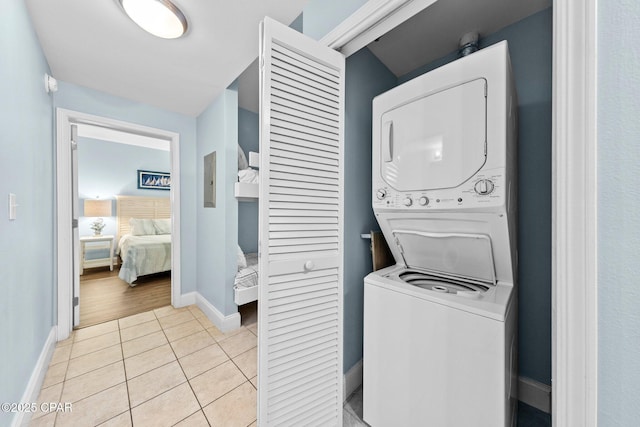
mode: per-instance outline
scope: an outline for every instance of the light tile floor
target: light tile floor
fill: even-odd
[[[104,426],[118,427],[133,426],[169,426],[192,427],[208,426],[239,427],[256,426],[257,376],[257,326],[255,313],[242,317],[249,320],[241,328],[225,334],[218,330],[195,305],[179,309],[166,307],[75,331],[70,338],[57,344],[39,396],[37,407],[44,403],[71,402],[73,410],[68,413],[36,413],[32,418],[30,426],[71,426],[75,427]],[[362,388],[358,388],[348,399],[343,409],[343,426],[368,426],[362,419]],[[535,426],[550,426],[550,416],[521,403],[518,415],[518,425]]]
[[[69,339],[57,344],[40,393],[38,407],[45,402],[72,402],[72,412],[37,413],[32,417],[31,426],[190,426],[205,426],[244,427],[256,425],[257,324],[253,323],[226,334],[218,330],[195,305],[179,309],[166,307],[75,331]]]

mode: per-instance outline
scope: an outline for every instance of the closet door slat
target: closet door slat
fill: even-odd
[[[331,128],[335,130],[339,129],[337,121],[332,117],[327,117],[324,115],[318,114],[318,110],[307,109],[303,106],[283,99],[278,104],[274,103],[274,111],[293,116]]]
[[[332,91],[327,91],[326,88],[319,84],[298,74],[292,73],[285,68],[281,67],[274,67],[272,71],[274,80],[292,87],[295,87],[303,91],[328,100],[331,102],[336,100],[338,97],[336,93]]]
[[[298,150],[301,148],[312,150],[322,157],[334,159],[338,159],[338,154],[334,146],[328,146],[320,142],[312,141],[308,139],[300,138],[300,136],[294,137],[281,133],[279,134],[274,132],[272,135],[272,142],[279,145],[275,148],[284,149],[285,147],[290,151]]]
[[[296,79],[303,78],[311,84],[315,86],[317,85],[321,87],[326,91],[338,95],[339,93],[339,86],[332,79],[323,77],[321,73],[311,71],[299,62],[287,55],[277,55],[273,57],[273,64],[279,68],[285,69],[297,75]]]
[[[331,161],[337,164],[338,156],[334,151],[319,150],[309,147],[308,144],[296,144],[296,141],[289,141],[286,143],[282,143],[274,139],[272,146],[273,150],[280,150],[280,152],[289,153],[296,153],[302,155],[314,156],[317,162],[327,161]]]
[[[330,65],[323,61],[320,62],[306,55],[310,52],[299,53],[295,48],[291,49],[291,45],[287,46],[287,43],[279,43],[277,42],[272,44],[273,57],[282,59],[288,63],[296,66],[314,75],[319,79],[330,85],[334,85],[340,88],[341,80],[343,80],[343,74],[331,64]]]
[[[279,106],[276,110],[274,108],[273,119],[281,120],[285,122],[292,122],[305,128],[307,132],[312,132],[315,130],[322,132],[330,137],[336,135],[339,129],[337,127],[326,125],[310,119],[295,111],[281,111],[286,109]]]

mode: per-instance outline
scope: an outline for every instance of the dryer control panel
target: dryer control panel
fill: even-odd
[[[442,210],[495,207],[505,205],[505,198],[508,193],[506,187],[504,169],[482,171],[460,186],[455,188],[426,190],[422,191],[398,191],[392,188],[382,180],[375,180],[373,191],[372,204],[374,209],[413,210]]]

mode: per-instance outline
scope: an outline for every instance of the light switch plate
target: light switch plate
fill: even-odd
[[[17,212],[16,195],[13,193],[9,193],[9,220],[15,220],[16,218]]]

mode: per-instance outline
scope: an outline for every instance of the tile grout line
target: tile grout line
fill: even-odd
[[[211,402],[204,406],[207,407],[218,401],[235,390],[239,388],[248,382],[250,383],[250,381],[245,381],[237,386],[226,392]],[[203,411],[204,414],[204,407],[200,406]],[[206,414],[205,417],[206,419]]]
[[[247,381],[257,392],[257,388],[253,384],[244,372],[236,363],[224,349],[221,345],[220,347],[221,349],[229,359],[247,380],[241,384],[219,397],[212,402],[207,405],[208,406],[230,393],[234,390],[241,386]],[[252,347],[252,348],[244,352],[235,356],[237,357],[251,350],[256,347]],[[254,422],[252,421],[249,425],[250,425]],[[256,345],[257,348],[257,342]],[[257,339],[257,334],[256,337]]]
[[[213,339],[214,343],[219,346],[219,347],[226,356],[230,362],[231,361],[234,365],[247,380],[225,393],[206,405],[204,406],[208,406],[212,404],[222,398],[247,382],[253,386],[253,385],[242,370],[233,360],[230,356],[219,343],[220,343],[220,341],[224,341],[224,339],[223,340],[218,341],[215,337],[211,335],[211,334],[206,327],[205,330],[209,336]],[[183,369],[181,364],[180,363],[180,359],[173,348],[173,346],[171,346],[171,348],[177,361],[178,361],[178,364],[183,372],[183,373],[187,379],[187,382],[192,391],[192,392],[196,399],[196,401],[202,412],[205,417],[205,419],[209,425],[211,425],[208,419],[204,413],[204,407],[201,403],[195,391],[192,386],[191,381],[192,380],[199,377],[207,372],[220,366],[225,362],[222,363],[204,372],[197,375],[190,379],[187,376]],[[204,326],[202,324],[194,314],[189,310],[194,317],[203,328]],[[203,350],[201,349],[188,354],[181,356],[184,357],[193,354],[198,351]],[[163,332],[164,334],[164,327],[161,325]],[[249,351],[253,349],[253,346],[250,350],[246,350]],[[188,415],[192,417],[193,414]],[[227,337],[226,339],[232,337]],[[166,338],[166,334],[165,332],[165,336]],[[244,354],[244,351],[243,353],[240,354]],[[238,354],[236,357],[239,356]],[[193,335],[196,333],[192,334]],[[168,336],[167,339],[168,341]]]
[[[173,425],[175,425],[189,417],[199,411],[202,411],[205,418],[206,422],[210,425],[209,421],[204,413],[203,408],[187,375],[181,363],[180,364],[180,359],[176,353],[169,339],[166,335],[165,329],[161,325],[162,331],[169,344],[172,351],[180,368],[193,395],[199,408],[199,410],[181,420],[177,423]],[[193,317],[193,313],[188,309],[188,310]],[[214,341],[215,343],[215,338]],[[183,356],[184,357],[187,355]]]
[[[174,424],[174,426],[190,417],[199,411],[202,411],[206,421],[210,426],[210,424],[204,413],[203,409],[192,386],[186,373],[180,362],[180,359],[176,353],[169,339],[166,335],[166,333],[164,328],[161,323],[160,325],[163,333],[169,344],[171,350],[179,367],[180,368],[191,391],[199,408],[198,410],[191,414]],[[163,394],[183,384],[182,383],[170,389],[165,391]],[[190,310],[188,310],[191,314],[193,316]],[[159,319],[158,317],[158,321],[160,324]]]
[[[77,335],[74,335],[70,344],[69,356],[66,360],[67,365],[61,383],[59,402],[68,384],[69,367],[72,361],[81,357],[90,355],[107,349],[119,344],[120,356],[119,360],[77,375],[73,379],[121,362],[124,370],[124,382],[127,389],[127,397],[129,418],[133,426],[132,408],[133,410],[129,386],[129,381],[140,376],[151,371],[149,371],[128,379],[125,361],[123,343],[142,338],[161,331],[167,342],[175,358],[174,360],[153,369],[158,369],[171,363],[177,361],[186,381],[195,397],[199,409],[176,423],[179,423],[199,412],[204,412],[204,408],[198,399],[196,394],[192,386],[191,381],[207,372],[220,366],[223,362],[202,373],[198,374],[189,380],[174,347],[166,334],[166,330],[176,327],[195,319],[199,325],[213,341],[213,344],[217,345],[227,358],[241,373],[245,380],[240,384],[206,405],[207,406],[217,401],[243,385],[246,381],[255,388],[251,380],[239,366],[230,355],[220,344],[222,342],[238,334],[237,333],[230,336],[220,336],[221,339],[216,338],[206,326],[200,320],[201,316],[196,315],[189,307],[188,309],[180,312],[188,311],[191,314],[192,318],[180,323],[165,328],[160,321],[161,318],[167,317],[180,313],[170,314],[166,316],[159,317],[155,309],[149,310],[154,316],[160,327],[160,331],[154,331],[144,335],[123,342],[122,337],[122,330],[138,326],[147,322],[142,322],[136,325],[132,325],[126,328],[120,326],[120,319],[113,319],[116,323],[117,329],[113,331],[108,331],[76,342]],[[118,332],[118,343],[93,351],[72,358],[71,356],[77,344],[90,339],[100,337],[114,332]],[[76,402],[80,402],[97,394],[118,386],[123,383],[119,383],[112,386],[83,397]],[[146,400],[135,406],[137,407],[184,384],[183,382],[150,399]],[[197,331],[173,341],[176,342],[202,332],[203,331]],[[133,357],[155,349],[164,345],[163,344],[129,357]],[[199,349],[183,355],[182,358],[189,356],[204,349]],[[253,347],[235,356],[238,357],[256,348]],[[123,412],[102,422],[106,422],[125,413]],[[243,328],[248,330],[257,337],[256,333],[243,326]],[[54,421],[54,425],[59,421],[56,414]],[[208,418],[205,416],[205,421],[210,425]],[[49,386],[50,387],[57,386],[60,382]],[[248,424],[249,425],[253,424],[255,420]],[[49,367],[56,365],[50,365]]]
[[[125,381],[125,387],[127,391],[127,398],[129,417],[132,426],[134,425],[133,420],[131,402],[131,396],[129,388],[129,379],[127,374],[127,370],[125,361],[123,345],[121,330],[124,329],[120,327],[120,319],[118,319],[117,322],[120,341],[120,348],[122,359],[124,373]]]
[[[69,368],[69,366],[71,362],[71,355],[73,351],[73,346],[75,346],[75,339],[76,337],[74,332],[73,339],[71,345],[71,349],[69,354],[69,358],[67,361],[67,366],[65,370],[65,372],[62,383],[62,389],[61,389],[59,398],[58,399],[60,403],[62,400],[67,383],[67,376]],[[60,413],[56,411],[56,415],[54,418],[54,427],[58,420],[58,417]]]

